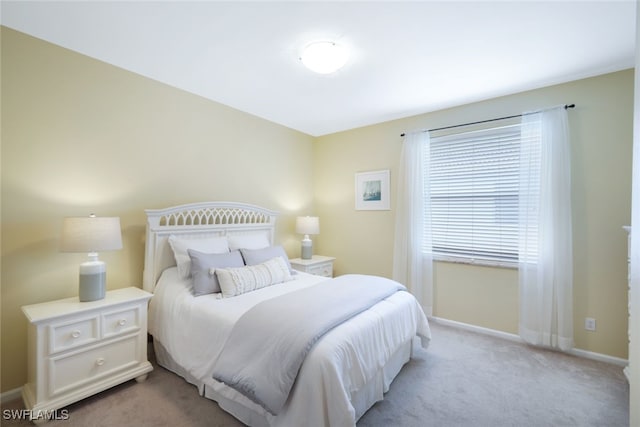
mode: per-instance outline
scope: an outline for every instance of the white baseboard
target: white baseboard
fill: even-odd
[[[429,317],[429,320],[435,323],[459,328],[516,342],[525,343],[520,336],[514,334],[473,325],[437,317]],[[574,348],[568,352],[568,353],[578,357],[604,362],[623,367],[628,366],[628,360],[607,355]]]
[[[5,403],[16,399],[21,397],[22,387],[21,387],[1,393],[0,394],[0,403],[4,404]]]
[[[628,367],[628,360],[607,355],[574,348],[569,353],[576,356],[608,363],[623,367]]]

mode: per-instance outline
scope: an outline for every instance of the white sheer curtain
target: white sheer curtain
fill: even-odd
[[[573,348],[573,302],[572,293],[573,271],[571,206],[570,149],[567,114],[565,108],[559,107],[545,111],[523,115],[522,126],[519,215],[519,265],[520,311],[519,334],[527,343],[566,350]]]
[[[432,316],[433,301],[433,277],[431,247],[430,204],[429,198],[424,196],[428,193],[428,185],[427,175],[424,169],[429,163],[429,133],[424,131],[405,134],[401,152],[401,160],[397,182],[396,216],[393,269],[393,278],[406,286],[421,304],[427,316]]]

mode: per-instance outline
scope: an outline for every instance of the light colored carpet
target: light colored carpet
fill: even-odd
[[[359,422],[358,427],[399,425],[403,426],[478,427],[516,426],[521,427],[567,426],[620,427],[629,425],[629,388],[621,368],[610,364],[579,358],[556,352],[538,349],[514,342],[432,323],[433,343],[425,352],[421,352],[406,365],[394,382],[384,401],[379,402],[366,413]]]
[[[427,351],[416,347],[415,356],[403,369],[392,385],[384,400],[376,404],[358,421],[358,427],[388,426],[483,427],[516,426],[520,427],[569,426],[620,427],[629,425],[628,410],[628,386],[620,367],[548,351],[536,349],[514,342],[432,323],[433,339]],[[219,408],[216,403],[199,396],[195,387],[157,365],[145,383],[128,382],[68,407],[69,420],[48,422],[49,427],[68,426],[242,426],[239,422]],[[2,416],[2,426],[25,426],[30,424],[23,420],[7,420]],[[17,400],[2,406],[2,410],[22,408],[21,402]]]

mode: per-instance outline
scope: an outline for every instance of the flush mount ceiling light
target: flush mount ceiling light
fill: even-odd
[[[329,74],[334,72],[344,66],[348,58],[348,52],[347,48],[334,42],[326,41],[312,43],[306,46],[300,58],[303,64],[312,71],[322,74]]]

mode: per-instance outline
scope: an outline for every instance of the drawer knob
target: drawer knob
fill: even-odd
[[[120,326],[124,326],[126,323],[127,322],[126,319],[122,319],[118,321],[118,325]]]
[[[76,338],[80,337],[81,333],[79,330],[74,330],[71,334],[72,338]]]
[[[99,366],[100,366],[104,365],[105,361],[105,359],[103,358],[98,358],[96,361],[96,365]]]

